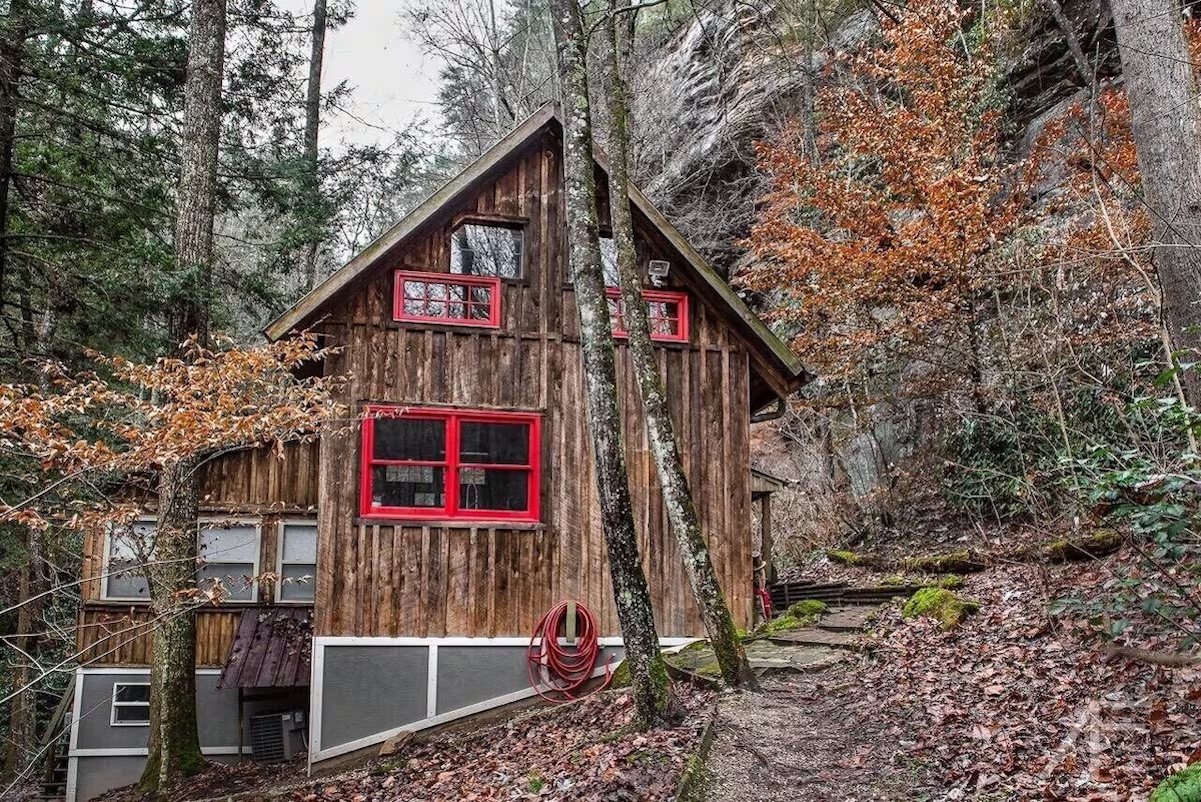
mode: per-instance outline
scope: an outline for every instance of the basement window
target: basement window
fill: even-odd
[[[492,277],[464,276],[406,271],[397,271],[395,275],[393,318],[398,321],[432,322],[497,328],[500,324],[500,279]]]
[[[282,602],[311,603],[315,600],[317,537],[317,523],[312,520],[283,521],[280,526],[279,566],[277,572],[279,576],[276,588],[276,600]]]
[[[519,227],[479,223],[465,223],[454,230],[451,236],[451,274],[483,276],[507,279],[519,279],[523,277],[523,230]]]
[[[156,526],[155,521],[150,519],[109,527],[106,538],[101,596],[102,600],[123,601],[149,601],[148,580],[138,570],[147,563],[152,552]]]
[[[110,721],[111,726],[147,726],[150,719],[150,683],[116,683],[113,687]]]
[[[688,342],[688,296],[682,292],[644,290],[642,294],[648,308],[648,319],[650,330],[650,336],[653,341],[670,342]],[[618,288],[609,288],[607,292],[613,336],[621,338],[629,337],[625,326],[622,297]]]
[[[360,514],[370,517],[449,520],[539,521],[539,492],[540,416],[525,413],[370,407],[363,425]]]
[[[257,581],[259,556],[260,528],[255,521],[212,520],[200,522],[198,546],[200,563],[196,574],[197,586],[203,593],[212,593],[223,602],[253,602],[257,600]]]

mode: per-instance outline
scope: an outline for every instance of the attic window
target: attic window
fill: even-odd
[[[483,276],[508,279],[519,279],[523,277],[523,230],[519,227],[480,223],[466,223],[455,229],[451,236],[451,273],[464,275]]]
[[[617,248],[615,238],[601,236],[599,240],[602,270],[606,288],[620,287]]]
[[[688,342],[688,297],[684,292],[644,290],[642,296],[647,305],[651,339],[655,341],[668,342]],[[625,327],[623,312],[623,303],[619,288],[609,288],[607,292],[613,336],[621,338],[628,337],[628,332]]]
[[[398,270],[395,275],[394,304],[393,318],[398,321],[431,322],[497,328],[500,324],[500,279],[493,277],[467,276],[460,277],[439,273],[424,273]]]

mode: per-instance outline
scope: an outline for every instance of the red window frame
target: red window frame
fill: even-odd
[[[650,317],[651,331],[651,340],[663,342],[689,342],[689,312],[688,297],[686,293],[677,291],[643,290],[643,299],[648,305],[656,303],[676,303],[678,311],[676,331],[671,333],[655,332],[655,319],[662,320],[663,318]],[[611,304],[611,314],[612,332],[614,337],[624,338],[628,337],[628,332],[623,326],[621,292],[619,288],[607,288],[606,295],[610,301],[616,301],[616,314],[612,314],[613,307]]]
[[[538,414],[461,409],[415,408],[372,405],[367,407],[362,429],[360,485],[360,513],[362,517],[394,519],[540,522],[540,457],[542,416]],[[372,504],[373,488],[372,469],[379,465],[398,465],[440,467],[444,469],[444,505],[438,508],[420,507],[377,507]],[[443,421],[445,425],[445,458],[441,461],[409,460],[381,460],[374,457],[375,420],[392,417],[404,417]],[[525,465],[466,463],[460,460],[460,427],[463,422],[484,423],[524,423],[529,425],[529,463]],[[459,509],[459,474],[464,469],[519,470],[529,474],[527,506],[525,510],[493,510]]]
[[[500,328],[501,281],[499,277],[424,272],[399,269],[394,272],[393,319],[399,321]],[[438,303],[444,303],[447,312],[446,316],[407,313],[403,305],[406,298],[404,294],[406,281],[420,282],[426,285],[424,298],[427,310],[430,300],[428,290],[431,284],[443,285],[446,289],[446,300],[432,299]],[[470,301],[470,289],[487,288],[490,293],[489,318],[450,317],[452,303],[462,303],[465,311],[476,302]],[[449,300],[452,287],[463,287],[468,300],[460,302]],[[408,300],[423,300],[409,296]]]

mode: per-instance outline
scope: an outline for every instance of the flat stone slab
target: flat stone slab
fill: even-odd
[[[837,631],[809,628],[773,635],[769,638],[772,642],[782,645],[827,646],[832,648],[849,649],[856,649],[854,633],[845,631]]]
[[[876,607],[842,607],[831,609],[828,613],[822,616],[817,623],[817,627],[824,630],[836,632],[853,632],[862,629],[870,618],[880,608]]]
[[[843,649],[832,648],[826,645],[783,644],[764,639],[750,642],[745,646],[749,665],[758,673],[782,671],[820,671],[848,658],[849,654]],[[706,646],[692,646],[680,652],[665,654],[665,659],[676,668],[704,676],[714,677],[718,675],[714,652]]]

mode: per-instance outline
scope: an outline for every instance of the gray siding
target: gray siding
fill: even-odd
[[[425,718],[429,651],[426,646],[327,646],[324,651],[321,708],[321,744],[324,750],[418,721]]]
[[[530,684],[527,671],[526,648],[518,646],[487,646],[483,647],[465,646],[442,646],[438,651],[437,714],[446,713],[497,697],[526,689]]]

